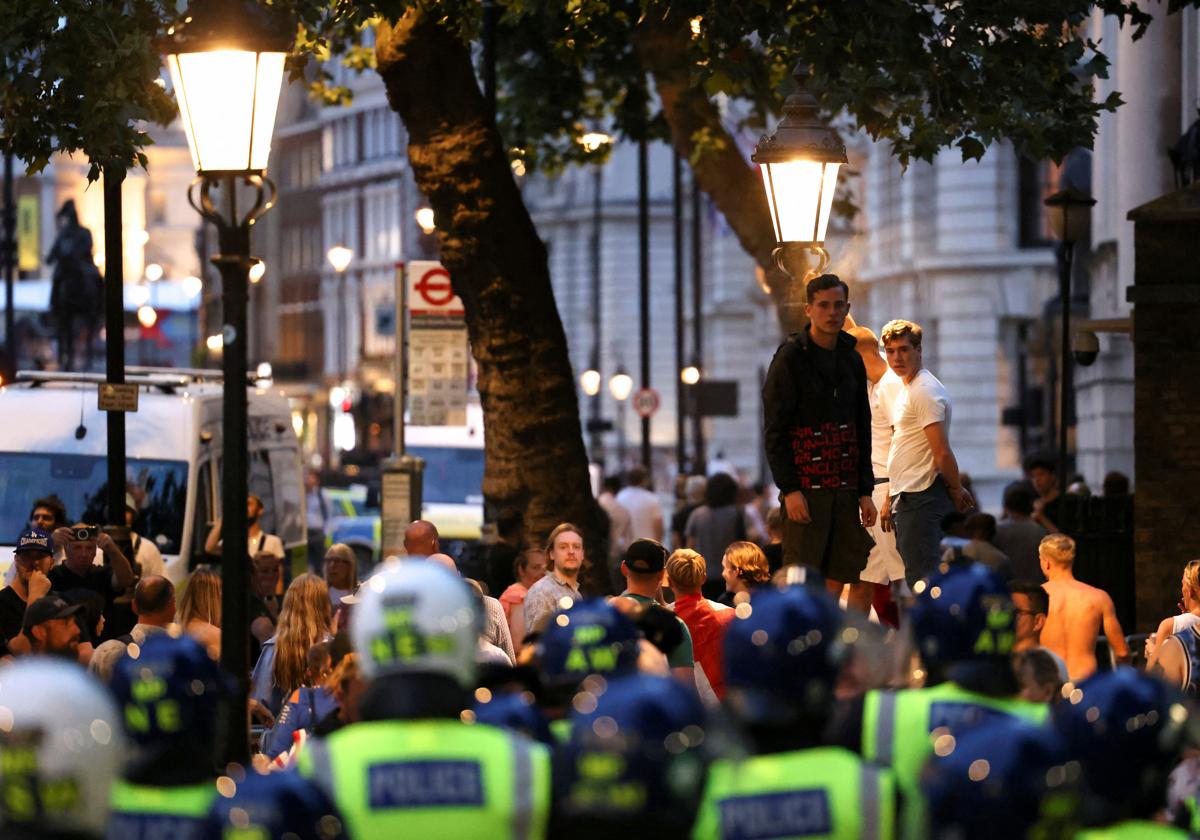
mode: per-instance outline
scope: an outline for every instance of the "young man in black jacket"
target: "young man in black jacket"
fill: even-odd
[[[803,332],[791,334],[774,355],[763,389],[766,455],[784,507],[784,565],[801,563],[820,570],[831,592],[839,596],[844,584],[851,584],[849,604],[865,611],[870,605],[869,588],[858,584],[873,542],[866,530],[878,516],[872,498],[874,479],[871,463],[871,419],[864,365],[855,348],[855,338],[842,331],[849,313],[848,286],[835,275],[824,274],[807,283],[805,313],[810,322]]]

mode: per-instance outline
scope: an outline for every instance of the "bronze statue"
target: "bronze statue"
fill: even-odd
[[[71,370],[74,365],[75,338],[81,332],[85,338],[85,370],[90,370],[103,299],[103,281],[93,259],[93,239],[89,230],[80,225],[73,200],[66,200],[57,215],[58,233],[46,261],[54,264],[50,300],[50,314],[55,324],[58,343],[58,362],[60,370]]]

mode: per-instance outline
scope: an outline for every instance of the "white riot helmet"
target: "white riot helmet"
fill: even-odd
[[[19,825],[49,837],[70,832],[103,836],[110,812],[110,789],[120,772],[125,753],[125,742],[117,706],[105,688],[75,663],[34,656],[0,668],[0,810],[0,835]]]
[[[484,625],[476,596],[464,581],[439,564],[423,560],[406,560],[390,565],[370,578],[361,588],[351,627],[352,640],[365,674],[368,678],[407,673],[441,674],[452,678],[465,688],[475,688],[478,638]]]

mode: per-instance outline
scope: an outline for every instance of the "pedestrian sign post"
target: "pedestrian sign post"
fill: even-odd
[[[661,399],[659,393],[655,390],[651,388],[642,388],[633,395],[632,400],[632,404],[635,411],[641,418],[650,418],[656,413],[661,403]]]

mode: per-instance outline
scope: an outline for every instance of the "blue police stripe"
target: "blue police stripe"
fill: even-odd
[[[832,834],[832,827],[827,790],[817,788],[811,789],[731,798],[720,802],[721,835],[724,840],[764,840],[783,837],[800,837]]]
[[[1005,711],[969,702],[953,701],[944,701],[931,704],[929,711],[929,732],[944,727],[956,732],[975,727],[985,722],[996,719],[1011,719],[1011,715]]]
[[[368,765],[368,802],[370,807],[376,809],[460,806],[481,806],[485,803],[480,763],[473,761],[420,761],[416,762],[390,762]]]
[[[203,840],[207,835],[203,818],[163,814],[139,813],[114,813],[110,819],[106,835],[109,840],[162,840],[166,838],[173,840]]]

